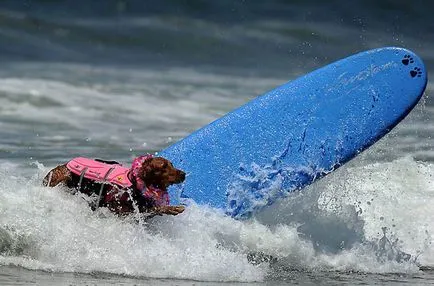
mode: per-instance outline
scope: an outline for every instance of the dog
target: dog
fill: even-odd
[[[98,159],[93,160],[91,159],[78,157],[49,171],[43,180],[43,185],[53,187],[60,184],[79,192],[84,193],[96,199],[95,203],[91,206],[94,210],[99,207],[106,207],[111,211],[119,215],[126,215],[134,212],[147,213],[148,217],[165,214],[170,215],[176,215],[184,212],[184,206],[180,205],[172,206],[169,205],[169,196],[167,190],[169,185],[182,183],[185,179],[185,173],[178,169],[176,169],[170,161],[161,157],[155,157],[150,155],[136,157],[129,169],[114,161],[106,161]]]

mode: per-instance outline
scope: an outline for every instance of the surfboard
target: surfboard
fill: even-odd
[[[174,165],[188,173],[185,182],[169,189],[172,204],[187,203],[192,200],[200,204],[223,210],[226,214],[238,219],[247,218],[290,193],[303,188],[336,169],[370,146],[387,133],[403,119],[419,101],[427,85],[427,74],[422,60],[410,50],[394,47],[387,47],[362,52],[335,62],[276,88],[229,113],[158,153],[162,156],[172,161]]]

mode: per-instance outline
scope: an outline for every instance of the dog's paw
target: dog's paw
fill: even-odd
[[[180,205],[176,206],[170,206],[169,214],[174,215],[176,215],[182,213],[185,209],[185,207]]]
[[[152,210],[153,213],[157,215],[161,215],[165,214],[170,215],[177,215],[181,213],[185,210],[185,207],[180,205],[176,206],[164,206],[154,207]]]

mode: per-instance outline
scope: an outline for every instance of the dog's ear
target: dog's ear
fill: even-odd
[[[152,159],[148,160],[147,160],[142,163],[141,172],[141,176],[144,180],[147,176],[149,176],[151,172],[153,169],[152,164],[151,166],[151,161]]]

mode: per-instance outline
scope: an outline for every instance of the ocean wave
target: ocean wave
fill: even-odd
[[[15,168],[11,167],[0,174],[0,211],[2,215],[0,219],[0,263],[4,265],[15,265],[38,270],[85,273],[102,272],[138,277],[186,279],[206,281],[262,281],[281,275],[281,271],[353,271],[373,273],[415,273],[420,266],[433,267],[431,243],[433,227],[431,220],[430,201],[434,199],[432,187],[432,165],[415,161],[410,158],[403,158],[393,162],[344,167],[309,188],[278,203],[255,218],[247,221],[237,221],[207,207],[191,205],[184,214],[174,217],[160,217],[151,221],[138,223],[133,217],[120,219],[103,208],[93,213],[80,195],[74,196],[62,191],[60,187],[49,189],[40,187],[40,180],[46,169],[42,165],[30,179],[17,177]]]

